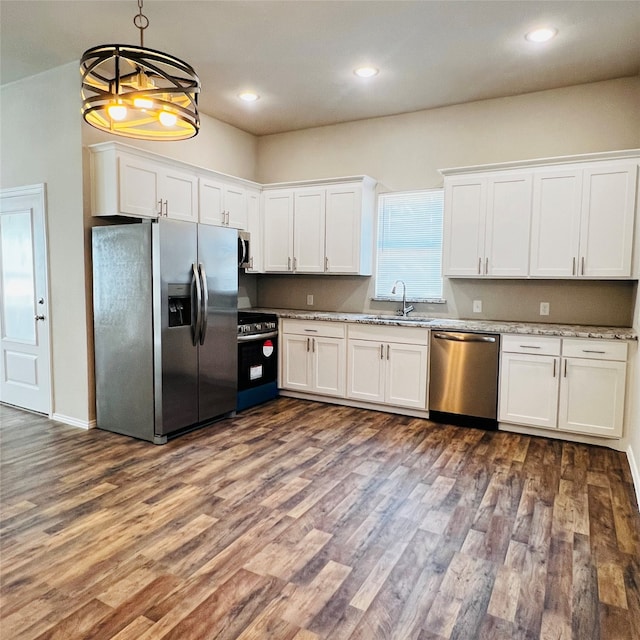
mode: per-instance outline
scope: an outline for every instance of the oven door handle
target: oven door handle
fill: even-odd
[[[278,331],[273,331],[267,333],[248,335],[238,335],[237,338],[238,342],[250,342],[257,341],[278,336]]]

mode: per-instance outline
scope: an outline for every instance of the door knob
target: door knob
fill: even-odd
[[[43,315],[36,315],[35,318],[36,321],[40,320],[44,320],[45,318],[45,316]]]

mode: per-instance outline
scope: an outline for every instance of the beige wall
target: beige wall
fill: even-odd
[[[258,141],[258,178],[262,183],[346,175],[368,174],[378,179],[389,190],[417,189],[442,186],[441,168],[640,147],[640,78],[635,77],[393,116],[262,137]],[[448,305],[416,305],[417,312],[442,316],[596,324],[630,325],[636,284],[629,283],[445,280],[444,293]],[[396,307],[392,303],[372,302],[374,278],[305,277],[295,276],[259,276],[258,297],[260,306],[306,308],[306,293],[314,293],[314,309],[375,312],[390,312]],[[550,302],[551,312],[547,318],[541,318],[538,313],[541,301]],[[483,314],[472,314],[473,299],[483,300]]]
[[[46,182],[47,202],[51,331],[52,335],[53,411],[55,415],[71,419],[79,424],[88,424],[92,411],[90,399],[88,337],[89,328],[86,314],[85,261],[83,231],[81,130],[79,115],[79,81],[77,64],[71,64],[0,88],[1,123],[0,144],[0,186],[6,188]]]

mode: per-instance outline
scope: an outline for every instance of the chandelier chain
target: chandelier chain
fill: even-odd
[[[144,31],[149,25],[149,20],[147,16],[142,13],[143,5],[143,0],[137,0],[138,7],[139,11],[136,15],[133,20],[134,25],[140,30],[140,46],[144,48]]]

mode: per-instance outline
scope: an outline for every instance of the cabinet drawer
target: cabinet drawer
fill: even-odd
[[[380,325],[372,325],[357,323],[349,324],[348,330],[349,338],[354,339],[407,344],[428,345],[429,339],[429,330],[421,327],[390,326]]]
[[[502,352],[521,353],[556,356],[561,354],[561,339],[553,337],[522,335],[502,335]]]
[[[345,338],[345,323],[329,321],[316,321],[289,319],[282,319],[282,333],[295,334],[310,336],[318,336],[340,338]]]
[[[628,344],[622,341],[574,339],[566,338],[563,340],[562,355],[566,357],[585,358],[607,360],[626,361]]]

